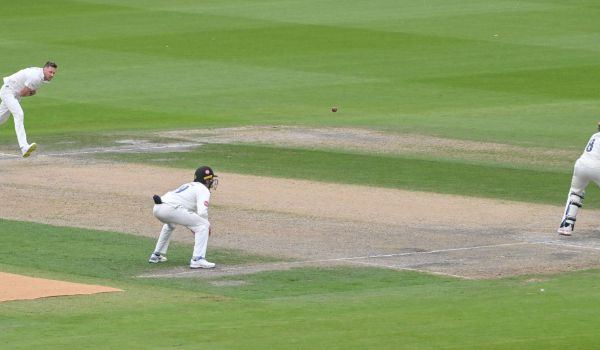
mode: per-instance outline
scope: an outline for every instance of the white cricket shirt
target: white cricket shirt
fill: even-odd
[[[21,70],[7,77],[4,77],[4,84],[9,86],[10,89],[16,92],[20,91],[25,87],[26,87],[32,90],[38,90],[42,85],[45,81],[44,79],[43,68],[33,67],[29,67]]]
[[[600,132],[592,135],[587,144],[580,158],[588,163],[595,163],[596,166],[600,166]]]
[[[198,213],[202,217],[208,220],[208,209],[210,198],[210,191],[206,186],[198,182],[191,182],[182,185],[176,190],[167,192],[166,194],[161,197],[163,202],[175,206],[179,205],[190,211]]]

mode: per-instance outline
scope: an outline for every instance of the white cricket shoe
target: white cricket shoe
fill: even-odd
[[[190,268],[195,269],[199,268],[206,269],[210,269],[215,267],[216,265],[215,263],[209,262],[206,259],[202,258],[196,259],[198,260],[192,259],[190,262]]]
[[[567,224],[567,226],[561,227],[556,231],[561,235],[566,236],[571,236],[573,231],[573,225],[572,225]]]
[[[21,149],[23,157],[25,158],[30,156],[32,152],[36,150],[37,146],[37,144],[36,143],[32,143],[27,146],[25,146]]]
[[[158,254],[152,253],[150,257],[148,262],[151,263],[158,263],[165,262],[168,260],[166,256]]]

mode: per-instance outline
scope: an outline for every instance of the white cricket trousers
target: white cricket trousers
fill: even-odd
[[[561,220],[561,227],[569,224],[574,227],[578,212],[582,206],[585,194],[585,190],[591,181],[600,186],[600,164],[596,161],[584,158],[579,158],[575,163],[569,192],[563,216]]]
[[[0,124],[5,123],[12,113],[13,116],[15,129],[20,149],[29,145],[27,141],[26,133],[24,125],[24,113],[20,104],[21,96],[9,87],[4,84],[0,91],[0,97],[2,101],[0,104]]]
[[[153,212],[154,216],[159,220],[164,223],[155,248],[155,252],[166,255],[172,232],[175,228],[175,225],[181,225],[186,227],[194,233],[195,245],[194,243],[193,257],[206,257],[207,246],[209,235],[209,229],[210,225],[208,221],[194,212],[192,212],[180,206],[175,206],[163,203],[154,205]]]
[[[583,195],[584,192],[589,183],[592,181],[600,187],[600,164],[584,159],[578,159],[574,166],[574,170],[571,183],[571,192],[575,192]]]

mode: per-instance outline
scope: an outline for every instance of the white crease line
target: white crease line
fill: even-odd
[[[37,157],[46,156],[63,156],[80,155],[89,154],[110,153],[131,152],[173,148],[174,149],[179,149],[197,147],[203,144],[189,144],[187,145],[166,145],[156,146],[140,147],[120,148],[93,150],[83,150],[67,152],[41,153],[36,154]],[[8,154],[0,153],[0,159],[18,158],[19,156]]]
[[[12,158],[16,158],[20,156],[18,156],[13,154],[0,153],[0,157]]]
[[[463,251],[510,246],[525,245],[531,245],[536,244],[560,246],[583,249],[600,250],[598,247],[589,247],[570,244],[565,244],[560,241],[552,240],[554,241],[529,242],[529,241],[488,245],[455,248],[441,249],[422,252],[409,252],[393,254],[387,254],[371,255],[351,257],[311,260],[290,262],[285,262],[273,264],[255,265],[232,267],[226,269],[218,270],[220,272],[228,272],[256,267],[271,266],[282,266],[301,265],[314,263],[335,262],[352,262],[367,265],[377,266],[381,267],[428,273],[430,274],[447,276],[465,279],[472,279],[468,277],[440,272],[425,270],[414,269],[395,265],[379,264],[371,262],[359,261],[357,260],[374,259],[406,256],[415,255],[443,253],[457,251]],[[195,270],[160,275],[144,276],[139,277],[172,277],[197,273]]]
[[[438,250],[434,250],[422,252],[410,252],[393,254],[389,254],[375,255],[354,257],[319,260],[320,261],[335,261],[350,260],[367,259],[380,258],[393,257],[413,255],[426,254],[432,254],[449,252],[456,251],[474,250],[477,249],[492,248],[506,246],[522,245],[531,244],[530,242],[518,242],[514,243],[508,243],[492,245],[487,245],[467,247],[455,248],[442,249]]]
[[[78,151],[58,153],[49,153],[43,155],[50,156],[61,156],[74,155],[87,154],[110,153],[128,152],[135,151],[141,151],[161,149],[175,148],[176,149],[196,147],[201,144],[195,144],[193,145],[166,145],[158,146],[140,147],[126,148],[108,149],[96,150],[82,151]]]
[[[588,246],[579,245],[573,244],[568,244],[564,243],[561,241],[546,241],[542,242],[536,242],[540,244],[545,244],[549,245],[566,247],[571,248],[585,249],[592,250],[600,251],[600,247]]]
[[[397,265],[392,265],[380,264],[369,262],[365,262],[357,261],[356,263],[372,266],[388,268],[392,269],[401,270],[411,271],[430,274],[457,278],[471,280],[474,278],[464,276],[447,273],[436,271],[424,270],[404,267]]]
[[[275,266],[281,266],[300,265],[313,263],[336,262],[346,262],[358,260],[383,258],[414,255],[442,253],[446,252],[470,250],[499,247],[531,244],[531,242],[518,242],[514,243],[509,243],[493,245],[488,245],[468,247],[454,248],[435,250],[423,252],[411,252],[392,254],[371,255],[354,257],[338,258],[311,260],[291,262],[285,262],[274,264],[242,266],[229,268],[216,271],[226,272],[245,269],[255,267],[259,267],[268,265]],[[193,270],[191,271],[186,271],[161,275],[145,276],[139,276],[142,277],[172,277],[196,273],[198,272]],[[391,266],[365,262],[357,262],[361,264],[371,264],[377,266],[399,269],[399,266]],[[435,274],[436,272],[416,270],[417,269],[404,268],[400,268],[404,270],[410,270]],[[448,276],[453,276],[453,275],[439,272],[440,274]],[[467,278],[462,276],[455,276],[461,278]]]
[[[218,268],[214,270],[208,270],[206,271],[227,272],[232,272],[232,271],[266,267],[265,271],[267,271],[268,267],[283,266],[302,265],[314,263],[326,262],[330,260],[312,260],[310,261],[295,261],[291,262],[271,263],[264,264],[246,265],[239,266],[220,269]],[[173,277],[182,275],[193,274],[197,273],[198,269],[196,270],[192,270],[173,273],[165,274],[160,274],[148,276],[143,275],[138,277]],[[199,270],[202,271],[202,269]]]

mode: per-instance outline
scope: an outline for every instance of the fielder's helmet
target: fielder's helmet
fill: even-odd
[[[211,189],[213,186],[215,189],[218,182],[217,177],[211,167],[206,166],[202,166],[196,169],[195,174],[194,181],[204,184],[207,188]]]

